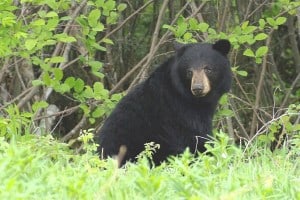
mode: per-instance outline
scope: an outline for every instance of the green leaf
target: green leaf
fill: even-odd
[[[240,43],[242,44],[247,43],[251,45],[251,44],[255,43],[255,40],[253,34],[244,34],[246,35],[242,35],[238,38]]]
[[[268,35],[264,33],[260,33],[258,34],[253,38],[256,40],[265,40],[268,36]]]
[[[78,78],[75,82],[74,87],[75,92],[79,93],[83,91],[84,87],[84,81],[83,80]]]
[[[162,28],[167,29],[173,32],[174,34],[176,32],[175,28],[169,25],[165,24],[162,26]]]
[[[111,39],[107,38],[103,38],[101,41],[105,43],[113,45],[114,43]]]
[[[123,3],[121,3],[117,6],[117,10],[120,12],[121,12],[127,8],[127,4]]]
[[[34,102],[32,106],[32,110],[35,112],[39,109],[45,108],[48,107],[49,104],[45,101],[36,101],[38,102]]]
[[[266,19],[269,24],[274,27],[276,27],[277,26],[276,21],[272,18],[268,18]]]
[[[267,46],[263,46],[261,47],[260,47],[256,50],[255,55],[257,57],[263,57],[268,51],[268,47]]]
[[[58,18],[52,18],[47,21],[47,25],[46,26],[48,30],[53,30],[57,27],[59,22]]]
[[[247,77],[248,74],[247,71],[237,71],[235,72],[241,76],[246,77]]]
[[[113,94],[110,99],[113,101],[119,102],[118,101],[123,97],[122,93],[116,93],[118,94]]]
[[[262,58],[261,57],[257,57],[255,62],[258,64],[262,63]]]
[[[189,22],[190,29],[193,30],[198,30],[199,26],[198,28],[198,22],[195,18],[191,18],[191,20],[190,18],[188,22]]]
[[[45,20],[43,19],[38,19],[34,21],[31,23],[33,26],[44,26],[45,24]]]
[[[207,32],[207,31],[209,27],[210,26],[206,23],[203,22],[198,25],[198,29],[202,32]]]
[[[103,65],[103,63],[99,61],[90,61],[88,62],[89,66],[91,66],[93,71],[97,71],[101,69]]]
[[[49,60],[50,63],[60,63],[65,62],[65,58],[61,56],[54,56],[56,57],[51,57]]]
[[[229,95],[226,94],[222,95],[222,96],[219,101],[219,104],[222,105],[228,104],[228,96]]]
[[[75,83],[75,78],[73,77],[70,77],[66,78],[66,79],[64,83],[66,84],[71,88],[73,88],[74,87],[76,82]]]
[[[56,43],[56,41],[51,39],[44,41],[44,46],[51,45],[57,44]]]
[[[66,35],[68,34],[63,33],[61,34],[57,34],[53,37],[56,38],[57,38],[58,41],[68,43],[75,42],[76,40],[74,37],[70,36]]]
[[[97,25],[101,15],[101,13],[99,9],[95,9],[91,11],[88,16],[88,22],[91,27],[95,27]]]
[[[36,13],[38,14],[40,18],[44,18],[46,15],[46,11],[45,10],[41,10]]]
[[[13,26],[16,22],[15,16],[6,16],[8,17],[4,17],[1,19],[0,17],[1,21],[1,25],[4,27],[9,27]]]
[[[99,23],[91,29],[94,31],[99,32],[103,31],[105,27],[104,26],[103,24],[99,22]]]
[[[266,23],[264,19],[259,19],[259,27],[260,29],[264,29]]]
[[[254,52],[250,49],[249,48],[245,50],[243,54],[244,55],[250,57],[255,57],[255,56]]]
[[[178,24],[178,25],[175,35],[177,36],[175,37],[179,37],[183,36],[183,35],[187,30],[187,23],[183,23],[185,22]]]
[[[300,124],[297,124],[293,126],[293,130],[296,131],[300,131]]]
[[[258,28],[255,26],[250,26],[246,27],[243,31],[244,34],[254,33],[253,32]]]
[[[192,33],[188,32],[184,34],[183,38],[185,41],[189,41],[192,37]]]
[[[107,9],[105,10],[110,11],[114,9],[115,7],[116,2],[112,0],[109,0],[105,2],[104,5],[104,9]]]
[[[104,88],[103,84],[100,82],[95,82],[93,86],[94,92],[96,95],[101,94],[101,93]]]
[[[233,111],[228,109],[221,109],[218,114],[222,116],[224,116],[228,117],[233,115]]]
[[[89,118],[89,123],[93,125],[96,121],[94,118],[90,117]]]
[[[248,27],[249,21],[246,21],[242,23],[241,28],[243,30]]]
[[[97,107],[92,113],[92,117],[97,118],[102,117],[106,112],[103,108],[99,107]]]
[[[106,90],[101,82],[96,82],[96,84],[95,82],[93,86],[94,92],[94,97],[96,100],[100,100],[107,97],[108,93],[108,91]]]
[[[27,38],[28,35],[29,34],[21,31],[20,32],[16,32],[14,36],[14,37],[18,39],[18,40],[22,38]]]
[[[58,92],[62,94],[63,94],[70,91],[71,87],[70,89],[69,85],[62,83],[64,84],[60,84],[56,89],[56,92]]]
[[[106,48],[96,43],[92,43],[94,44],[90,45],[98,50],[102,51],[106,51]]]
[[[42,77],[43,82],[47,85],[49,86],[51,83],[51,78],[48,72],[44,72],[43,76]]]
[[[93,91],[91,87],[90,86],[86,86],[85,90],[83,92],[85,98],[93,98],[95,96]]]
[[[54,68],[53,71],[53,72],[55,79],[59,81],[62,80],[63,76],[63,72],[62,69],[58,68]]]
[[[38,41],[37,39],[29,39],[25,41],[25,48],[28,50],[32,50],[36,45]]]
[[[278,25],[281,25],[285,23],[287,19],[286,17],[278,17],[275,22],[277,26]]]
[[[39,86],[44,85],[44,82],[42,80],[36,79],[38,80],[33,80],[32,83],[33,86]]]
[[[86,116],[90,113],[90,111],[89,107],[85,104],[81,104],[80,107],[83,111]]]
[[[51,11],[47,13],[45,17],[50,18],[54,17],[58,17],[58,14],[56,12],[52,11]]]

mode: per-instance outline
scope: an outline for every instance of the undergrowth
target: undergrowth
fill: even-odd
[[[123,168],[118,168],[116,159],[100,160],[94,152],[96,144],[90,143],[91,139],[89,130],[82,135],[81,139],[85,143],[84,154],[77,154],[65,144],[61,143],[49,136],[38,136],[29,134],[12,137],[8,140],[3,137],[0,138],[0,199],[131,199],[222,199],[226,200],[239,199],[300,199],[300,161],[299,157],[300,145],[299,138],[293,138],[294,145],[288,149],[284,147],[272,153],[269,149],[255,144],[248,145],[247,149],[231,145],[227,136],[222,133],[218,134],[218,139],[207,145],[208,154],[200,154],[195,158],[187,151],[180,156],[170,158],[168,162],[156,167],[149,167],[149,160],[146,155],[151,157],[151,153],[145,152],[140,156],[137,164],[129,163]],[[148,148],[147,152],[154,150]]]

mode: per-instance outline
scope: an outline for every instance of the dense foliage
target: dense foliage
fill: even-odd
[[[46,133],[50,132],[66,141],[78,137],[80,130],[99,125],[121,97],[117,92],[125,91],[144,79],[152,68],[167,57],[175,37],[180,42],[213,41],[222,38],[228,38],[234,46],[230,56],[235,81],[230,95],[224,97],[215,121],[216,130],[221,128],[237,140],[249,140],[259,133],[261,127],[285,115],[290,104],[299,105],[300,62],[299,43],[299,2],[284,0],[270,1],[167,1],[132,1],[96,0],[72,1],[68,0],[52,1],[27,0],[19,1],[6,0],[1,2],[0,61],[1,104],[0,111],[4,117],[8,115],[4,108],[16,103],[18,108],[33,113],[32,121],[33,133]],[[277,130],[272,132],[271,141],[287,132],[286,126],[279,123]],[[299,115],[289,122],[293,125],[299,124]]]
[[[245,150],[229,145],[229,137],[223,134],[219,134],[219,140],[214,142],[214,147],[207,145],[210,153],[214,156],[201,155],[196,159],[186,151],[180,158],[171,158],[168,165],[164,164],[158,167],[150,169],[145,155],[151,153],[151,149],[141,155],[138,164],[128,164],[124,169],[118,169],[116,160],[101,161],[92,151],[95,146],[85,143],[86,154],[77,155],[70,151],[66,145],[59,143],[49,136],[38,137],[33,135],[28,135],[13,138],[8,144],[2,136],[0,140],[0,176],[1,180],[0,199],[107,199],[164,199],[168,198],[181,199],[226,199],[230,200],[239,199],[300,199],[299,185],[300,181],[300,160],[296,159],[299,155],[300,145],[299,138],[293,141],[295,146],[291,149],[284,148],[272,154],[269,150],[255,145]],[[87,142],[89,137],[89,132],[81,135]]]
[[[200,1],[112,0],[1,0],[0,5],[0,178],[0,199],[7,199],[92,199],[137,199],[145,197],[155,199],[173,198],[182,199],[295,199],[300,198],[299,142],[300,120],[300,2],[289,0],[259,0],[255,1],[223,0]],[[138,164],[130,164],[124,169],[117,169],[115,160],[102,161],[94,154],[95,146],[92,142],[91,132],[95,132],[122,96],[135,85],[146,78],[153,68],[173,53],[172,45],[175,40],[182,42],[211,42],[223,38],[229,39],[233,46],[230,56],[234,80],[231,93],[221,99],[214,126],[218,141],[208,149],[210,156],[202,155],[195,159],[186,153],[179,158],[170,159],[170,163],[151,169],[145,156],[151,154],[151,145],[141,158]],[[68,144],[59,143],[58,139]],[[230,145],[234,142],[238,147]],[[70,150],[70,146],[78,148]]]

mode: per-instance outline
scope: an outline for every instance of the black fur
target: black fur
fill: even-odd
[[[119,102],[115,109],[107,119],[100,131],[97,141],[100,145],[99,149],[99,153],[104,152],[104,157],[117,155],[122,144],[127,147],[126,155],[122,161],[122,164],[129,160],[134,161],[136,156],[144,149],[144,143],[153,142],[160,144],[160,148],[154,155],[154,162],[157,164],[166,159],[167,156],[182,153],[188,146],[191,152],[200,151],[205,151],[204,144],[208,138],[212,131],[212,121],[214,112],[219,98],[225,93],[229,91],[231,83],[231,72],[228,60],[226,56],[230,48],[230,43],[226,40],[221,40],[213,44],[201,43],[182,45],[176,49],[175,55],[170,58],[156,69],[145,82],[138,85]],[[209,67],[210,71],[206,75],[211,83],[211,90],[205,97],[196,97],[191,93],[190,86],[190,80],[186,73],[189,68],[205,68]]]

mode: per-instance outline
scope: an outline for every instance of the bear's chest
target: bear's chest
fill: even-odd
[[[162,115],[160,120],[160,124],[161,124],[164,131],[169,133],[167,134],[170,135],[181,137],[204,135],[210,134],[211,130],[212,118],[212,114],[194,110],[192,111],[180,111],[178,110],[174,112],[171,112],[167,115]]]

